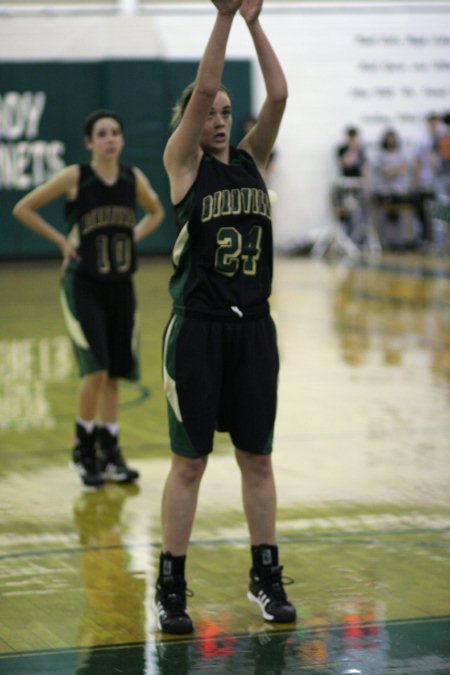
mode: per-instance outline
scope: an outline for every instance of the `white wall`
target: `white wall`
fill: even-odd
[[[289,103],[277,145],[279,158],[273,185],[279,196],[276,208],[276,244],[285,247],[307,238],[314,238],[329,217],[329,186],[335,174],[334,148],[341,139],[344,127],[350,123],[359,126],[367,142],[376,143],[386,125],[394,125],[411,148],[423,130],[423,117],[431,110],[441,112],[450,110],[450,2],[324,2],[266,4],[262,22],[283,64],[290,87]],[[163,9],[141,16],[0,17],[0,67],[5,68],[5,60],[102,58],[109,57],[134,57],[199,58],[213,21],[215,11],[203,5],[194,11]],[[236,18],[227,52],[230,57],[255,57],[243,20]],[[254,95],[257,106],[263,97],[261,78],[255,67]]]

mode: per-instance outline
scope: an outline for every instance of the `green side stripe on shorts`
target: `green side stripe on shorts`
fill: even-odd
[[[166,397],[173,412],[176,418],[180,422],[182,422],[182,418],[176,389],[176,383],[169,373],[169,369],[174,373],[174,363],[168,363],[168,351],[169,343],[175,342],[176,343],[178,334],[182,323],[177,316],[173,316],[167,329],[164,343],[163,360],[163,380]],[[174,361],[174,351],[173,348],[169,353]]]
[[[60,296],[64,318],[70,337],[76,346],[84,349],[88,349],[89,345],[79,322],[72,312],[70,305],[71,295],[69,286],[70,282],[66,282],[65,287],[61,287],[60,292]]]
[[[170,280],[169,285],[169,291],[176,305],[180,306],[184,306],[184,290],[190,275],[191,265],[191,258],[190,254],[191,246],[190,238],[188,228],[188,223],[186,223],[181,230],[178,236],[173,249],[172,256],[173,263],[175,267],[175,271]]]

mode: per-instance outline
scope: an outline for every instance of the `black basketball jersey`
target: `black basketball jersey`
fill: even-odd
[[[227,165],[207,154],[203,156],[195,182],[183,200],[175,208],[179,233],[173,251],[174,272],[170,284],[170,290],[174,303],[174,310],[179,313],[207,315],[248,317],[267,312],[272,278],[273,250],[270,201],[264,181],[253,160],[247,152],[230,147],[230,161]]]
[[[78,194],[75,200],[66,202],[65,216],[70,240],[76,248],[81,260],[75,264],[76,273],[98,279],[111,280],[124,279],[130,276],[136,269],[136,258],[133,234],[136,216],[136,197],[135,176],[131,167],[120,166],[117,181],[111,186],[104,183],[89,165],[80,165],[80,176]]]

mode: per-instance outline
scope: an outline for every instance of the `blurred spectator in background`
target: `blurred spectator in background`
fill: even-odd
[[[348,127],[345,132],[346,136],[345,142],[337,148],[336,155],[339,177],[334,183],[332,191],[332,202],[335,213],[345,234],[358,246],[366,243],[367,205],[367,180],[369,173],[369,166],[359,131],[356,127]]]
[[[346,177],[361,178],[367,177],[368,173],[368,165],[366,156],[358,129],[354,127],[349,127],[346,131],[346,142],[337,148],[337,154],[339,165],[341,175]]]
[[[375,166],[375,190],[377,195],[381,198],[392,199],[395,203],[400,200],[409,201],[412,186],[411,179],[411,163],[402,148],[398,133],[393,129],[389,129],[383,134],[378,155]]]
[[[419,225],[416,210],[416,200],[413,185],[413,163],[403,149],[398,132],[393,129],[389,129],[384,132],[381,140],[378,155],[375,161],[374,172],[374,199],[376,211],[376,218],[379,235],[384,246],[388,248],[409,248],[417,245]]]
[[[437,156],[436,199],[433,208],[432,220],[433,228],[433,248],[440,250],[448,254],[450,251],[450,112],[446,112],[442,117],[443,127],[438,139]]]
[[[437,151],[438,158],[437,177],[437,192],[450,197],[450,112],[448,112],[442,116],[443,128],[442,133],[438,136]]]
[[[433,239],[431,215],[432,211],[432,206],[436,197],[436,187],[439,164],[438,146],[439,142],[440,120],[439,116],[435,113],[430,113],[426,118],[426,131],[423,137],[419,142],[416,149],[414,159],[414,180],[417,203],[417,211],[421,228],[421,242],[422,246],[426,247],[430,245]]]

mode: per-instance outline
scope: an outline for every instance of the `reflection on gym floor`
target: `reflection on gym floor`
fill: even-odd
[[[168,467],[168,442],[160,370],[160,340],[169,309],[167,290],[169,259],[143,259],[137,280],[142,329],[143,382],[122,387],[122,440],[142,478],[138,486],[109,484],[97,492],[83,492],[68,464],[77,377],[57,300],[57,266],[54,262],[4,264],[1,274],[2,336],[0,340],[0,467],[2,518],[0,528],[0,674],[93,675],[291,674],[429,675],[450,673],[450,514],[448,441],[450,428],[450,264],[446,258],[414,254],[360,254],[331,260],[291,257],[277,259],[272,306],[278,329],[281,362],[279,408],[274,456],[279,498],[279,541],[286,574],[296,580],[287,590],[298,611],[298,624],[282,628],[265,623],[246,596],[249,561],[248,538],[241,510],[238,472],[228,438],[220,434],[203,481],[187,569],[188,583],[194,594],[188,603],[197,629],[193,637],[172,639],[157,632],[152,603],[160,537],[159,510],[162,487]]]

